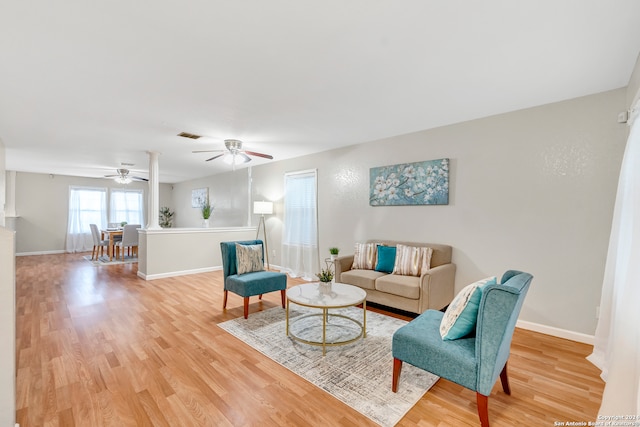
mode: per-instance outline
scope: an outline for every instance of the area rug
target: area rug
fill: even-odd
[[[137,257],[125,256],[124,261],[120,258],[116,259],[114,255],[113,260],[110,261],[107,255],[100,256],[97,260],[92,260],[91,255],[84,255],[83,259],[88,261],[97,266],[100,265],[109,265],[126,264],[139,262]]]
[[[392,367],[391,339],[394,332],[407,322],[373,312],[367,311],[367,336],[353,343],[337,347],[327,347],[326,356],[322,357],[322,348],[295,341],[286,336],[285,310],[278,307],[251,314],[248,319],[240,318],[221,323],[220,327],[283,366],[322,389],[382,426],[394,426],[415,404],[438,379],[438,377],[408,364],[403,364],[401,380],[397,394],[391,391]],[[309,314],[309,309],[296,306],[296,310],[290,309],[290,329],[297,335],[309,338],[311,334],[321,334],[321,317],[308,317],[295,322],[300,315]],[[342,319],[333,318],[327,331],[328,341],[342,335],[346,338],[357,336],[359,329],[349,322],[336,326]],[[362,309],[352,307],[331,311],[362,321]]]

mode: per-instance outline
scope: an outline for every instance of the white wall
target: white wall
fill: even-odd
[[[5,147],[1,138],[0,141],[0,227],[5,227],[6,190],[5,164],[6,163],[5,158],[6,156],[5,151]]]
[[[532,273],[535,277],[521,314],[521,320],[590,335],[594,334],[617,181],[626,135],[626,125],[617,124],[617,114],[625,109],[625,89],[620,89],[586,97],[358,145],[286,161],[253,167],[253,198],[278,201],[282,198],[284,172],[317,168],[319,180],[319,228],[321,255],[326,257],[330,246],[339,246],[343,253],[352,253],[353,244],[370,238],[439,242],[452,245],[457,266],[456,289],[488,275],[501,275],[506,269],[519,269]],[[450,202],[448,206],[372,207],[368,205],[369,167],[450,157]],[[270,261],[280,265],[282,206],[278,203],[275,215],[267,220],[271,250],[279,252]]]
[[[0,426],[12,426],[15,422],[15,379],[16,375],[15,356],[15,331],[16,327],[15,304],[15,236],[13,231],[4,228],[5,191],[5,148],[2,140],[0,138],[0,346],[3,350],[0,354]]]
[[[60,252],[65,250],[65,246],[67,227],[69,186],[87,186],[111,188],[122,188],[122,185],[110,179],[87,178],[71,176],[16,172],[16,179],[15,200],[17,218],[16,223],[16,239],[17,253],[27,253]],[[170,186],[166,184],[161,184],[160,199],[160,206],[171,206],[171,193]],[[132,182],[126,188],[141,188],[145,190],[145,219],[147,214],[148,183],[142,182]]]
[[[635,66],[631,76],[629,82],[627,90],[627,107],[632,107],[634,102],[640,97],[640,53],[637,58]]]
[[[2,351],[0,355],[0,426],[13,426],[15,422],[15,399],[16,395],[15,388],[16,375],[15,354],[15,330],[16,326],[15,305],[15,250],[14,232],[0,226],[0,347]]]
[[[203,222],[200,209],[191,207],[191,193],[193,189],[208,188],[209,200],[215,208],[210,219],[210,227],[231,227],[246,226],[248,222],[249,168],[239,168],[235,170],[205,178],[178,183],[173,185],[172,202],[175,207],[174,227],[201,227]]]

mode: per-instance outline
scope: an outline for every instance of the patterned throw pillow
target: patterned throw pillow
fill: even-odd
[[[264,269],[262,258],[262,244],[254,245],[244,245],[236,243],[236,248],[237,274],[239,275],[251,272],[259,271],[263,271]]]
[[[355,247],[354,258],[352,269],[365,269],[374,270],[376,263],[376,253],[377,245],[374,243],[356,243]]]
[[[393,274],[415,276],[420,276],[430,269],[431,258],[433,253],[433,249],[428,247],[416,247],[399,244],[397,246],[395,262],[393,270]]]
[[[454,340],[465,336],[472,332],[476,325],[479,306],[482,295],[482,289],[489,285],[497,283],[497,278],[493,276],[471,284],[462,289],[449,306],[446,311],[442,319],[440,326],[440,333],[443,340]]]

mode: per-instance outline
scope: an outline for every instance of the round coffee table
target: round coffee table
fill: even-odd
[[[340,283],[333,283],[329,289],[326,285],[318,283],[308,283],[288,288],[286,294],[287,299],[286,306],[286,334],[294,340],[311,345],[322,346],[324,357],[327,346],[335,346],[348,344],[366,336],[366,292],[361,288],[351,285]],[[322,309],[321,313],[313,313],[300,316],[292,320],[292,325],[296,322],[312,317],[322,317],[322,338],[318,340],[312,340],[301,338],[290,331],[290,323],[289,312],[290,302],[305,307]],[[344,319],[358,326],[360,334],[353,338],[327,342],[327,324],[330,317],[336,317]],[[363,322],[345,315],[337,313],[329,313],[330,309],[344,308],[359,305],[363,305]]]

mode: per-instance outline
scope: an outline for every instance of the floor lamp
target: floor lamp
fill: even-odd
[[[257,240],[260,233],[260,229],[262,228],[264,237],[264,244],[266,264],[267,270],[270,268],[269,263],[269,257],[267,237],[265,219],[265,215],[269,215],[273,214],[273,203],[271,202],[259,201],[261,202],[256,201],[254,202],[253,213],[256,214],[261,215],[256,235]]]

